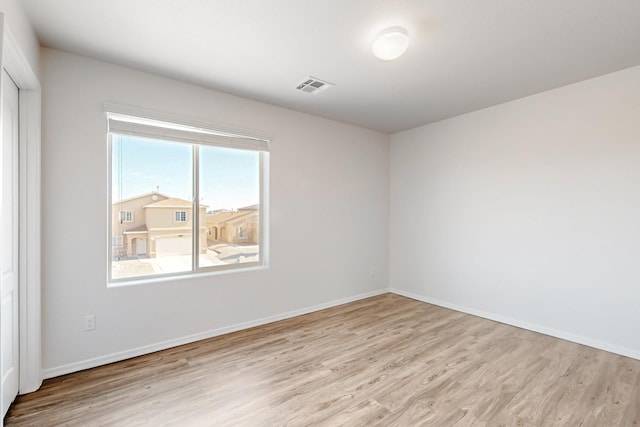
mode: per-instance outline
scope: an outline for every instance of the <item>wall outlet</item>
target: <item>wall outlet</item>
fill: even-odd
[[[96,320],[95,315],[86,315],[85,318],[85,331],[90,331],[95,330],[96,326]]]
[[[371,267],[369,273],[370,277],[372,277],[372,278],[376,276],[376,269],[373,267]]]

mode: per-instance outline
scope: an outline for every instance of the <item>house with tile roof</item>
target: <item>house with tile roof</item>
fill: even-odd
[[[237,244],[259,244],[259,206],[258,204],[240,208],[236,210],[224,210],[212,212],[207,214],[206,222],[210,239],[216,241]]]
[[[152,192],[112,203],[112,256],[116,258],[143,256],[153,257],[190,254],[192,249],[193,205],[190,201],[161,194],[157,192]],[[200,231],[200,253],[206,252],[207,244],[206,205],[200,205],[199,209]]]

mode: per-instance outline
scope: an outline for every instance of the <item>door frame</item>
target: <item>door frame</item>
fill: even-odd
[[[0,47],[2,51],[0,64],[9,74],[19,89],[19,112],[20,116],[19,131],[19,287],[20,356],[19,395],[37,390],[42,383],[41,340],[41,87],[38,79],[15,38],[5,24],[4,14],[0,13]]]

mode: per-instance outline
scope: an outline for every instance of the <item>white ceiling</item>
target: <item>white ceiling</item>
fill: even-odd
[[[640,64],[640,0],[139,0],[22,0],[43,45],[153,72],[261,101],[389,133],[396,132]],[[376,34],[389,26],[404,26],[412,37],[408,51],[396,61],[384,62],[372,56],[370,46]],[[336,84],[318,95],[295,91],[296,86],[310,75]]]

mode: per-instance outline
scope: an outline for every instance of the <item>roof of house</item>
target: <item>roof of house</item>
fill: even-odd
[[[144,208],[191,208],[193,204],[192,202],[183,199],[177,198],[168,198],[168,199],[149,204],[144,206]],[[200,208],[206,208],[207,205],[200,204]]]
[[[151,196],[155,195],[159,198],[169,199],[169,196],[160,193],[153,191],[155,192],[151,192],[124,199],[116,201],[115,201],[111,204],[119,204],[133,200],[137,199]]]
[[[146,224],[143,224],[143,225],[136,227],[131,228],[123,231],[123,235],[124,234],[143,233],[148,231]]]
[[[252,205],[239,208],[238,207],[238,211],[251,210],[259,210],[259,204],[256,204]]]
[[[246,209],[242,210],[239,209],[238,211],[223,211],[216,213],[207,215],[207,222],[211,223],[215,223],[234,222],[240,219],[246,219],[257,215],[255,211],[250,209]]]

